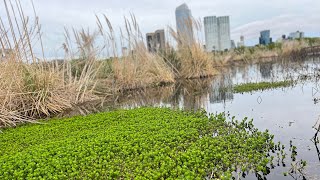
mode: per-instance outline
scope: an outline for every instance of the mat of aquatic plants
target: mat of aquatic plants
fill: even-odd
[[[172,110],[165,108],[140,108],[131,110],[120,110],[92,115],[75,117],[67,119],[59,119],[40,122],[43,124],[28,124],[16,128],[2,129],[0,136],[0,179],[99,179],[205,179],[212,178],[229,179],[236,174],[242,174],[251,172],[261,175],[269,173],[269,165],[273,158],[269,153],[280,150],[273,141],[273,136],[267,132],[261,132],[254,128],[252,122],[245,119],[241,121],[232,120],[228,121],[224,114],[207,116],[205,112],[187,112],[179,110]]]
[[[251,92],[261,90],[272,89],[276,88],[285,87],[293,86],[295,82],[293,81],[280,81],[278,82],[266,82],[252,83],[248,83],[244,84],[236,85],[233,89],[235,93],[240,93]]]

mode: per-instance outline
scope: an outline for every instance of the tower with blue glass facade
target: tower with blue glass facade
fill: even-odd
[[[259,44],[262,45],[267,45],[271,43],[272,43],[272,38],[270,36],[270,30],[265,30],[260,32]]]

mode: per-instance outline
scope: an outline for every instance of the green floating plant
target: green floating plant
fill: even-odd
[[[241,93],[257,91],[262,90],[278,88],[283,87],[288,87],[294,85],[295,82],[290,80],[291,81],[289,81],[285,80],[287,81],[271,82],[267,82],[253,83],[249,83],[237,85],[233,88],[233,91],[236,93]]]
[[[224,114],[206,116],[206,112],[188,112],[163,108],[140,108],[131,110],[120,110],[86,116],[81,116],[65,119],[45,121],[40,124],[29,124],[16,128],[4,129],[0,137],[0,179],[129,179],[202,179],[209,178],[230,179],[236,172],[261,174],[266,175],[271,171],[268,167],[275,157],[269,155],[273,152],[279,152],[281,144],[275,145],[272,135],[267,131],[262,132],[255,129],[252,122],[245,119],[241,122],[234,119],[229,121]]]

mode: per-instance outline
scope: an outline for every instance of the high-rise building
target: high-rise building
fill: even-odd
[[[209,16],[204,18],[204,23],[205,35],[207,51],[209,52],[216,51],[222,51],[227,50],[231,48],[230,25],[230,23],[229,16],[215,17],[217,16]]]
[[[304,38],[304,32],[296,31],[297,32],[293,32],[289,34],[288,38],[291,39],[295,39]]]
[[[244,36],[242,34],[240,37],[240,42],[244,42]]]
[[[271,43],[272,43],[272,38],[270,36],[270,30],[265,30],[260,32],[259,43],[261,45],[267,45]]]
[[[229,16],[221,16],[223,17],[218,17],[219,32],[220,48],[221,51],[228,50],[231,48],[231,43],[230,45],[231,40],[230,33],[230,23]]]
[[[231,40],[231,49],[235,49],[236,47],[235,41],[233,40]]]
[[[220,50],[219,35],[219,30],[218,21],[216,17],[215,16],[211,16],[209,17],[205,17],[204,20],[205,39],[206,43],[206,50],[209,52],[216,51]]]
[[[244,47],[245,45],[244,41],[244,37],[242,34],[240,37],[240,42],[238,42],[237,46],[240,47]]]
[[[158,30],[153,33],[147,33],[146,35],[147,47],[149,52],[159,52],[157,51],[165,49],[165,33],[163,29],[159,30]]]
[[[175,12],[176,18],[176,23],[178,35],[187,43],[190,44],[192,44],[194,37],[193,27],[192,16],[191,10],[188,8],[187,4],[184,3],[176,8]]]

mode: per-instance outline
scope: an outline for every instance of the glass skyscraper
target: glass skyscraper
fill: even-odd
[[[192,15],[191,11],[185,3],[176,8],[175,14],[176,16],[176,23],[178,35],[185,41],[190,44],[193,42],[193,28],[192,19]]]
[[[259,44],[262,45],[267,45],[271,43],[272,43],[272,38],[270,36],[270,30],[265,30],[260,32]]]
[[[204,18],[205,39],[206,41],[206,48],[208,52],[229,50],[231,47],[230,27],[230,23],[229,16],[215,17],[217,16],[210,16]]]

